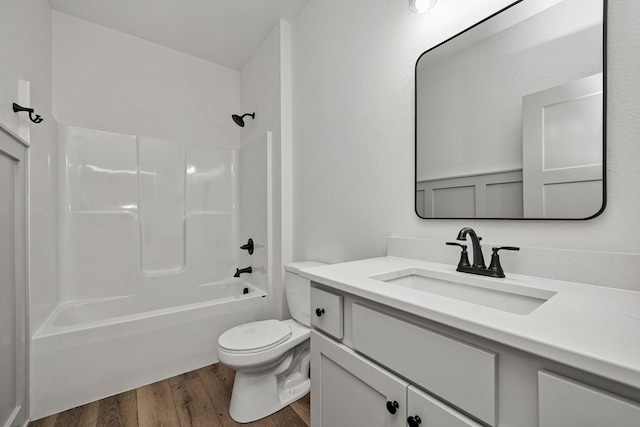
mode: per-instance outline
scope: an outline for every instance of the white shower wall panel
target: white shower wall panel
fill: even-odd
[[[233,213],[234,205],[234,192],[236,188],[233,167],[235,160],[235,151],[220,147],[189,144],[186,151],[187,175],[187,214],[202,212]]]
[[[137,160],[136,136],[68,126],[66,133],[60,133],[67,138],[67,171],[69,202],[71,212],[130,212],[138,215]]]
[[[137,284],[139,264],[139,223],[135,215],[125,212],[76,212],[69,215],[68,253],[69,278],[61,283],[62,301],[88,299],[132,294],[132,285]]]
[[[141,137],[138,141],[138,151],[139,211],[142,235],[142,270],[148,274],[155,274],[180,271],[185,266],[185,208],[186,204],[185,183],[185,144]]]
[[[68,126],[65,133],[67,170],[66,185],[62,192],[68,194],[68,206],[62,214],[66,222],[65,248],[66,276],[61,287],[62,301],[136,294],[161,290],[163,286],[192,286],[232,277],[238,255],[234,200],[235,184],[234,172],[236,157],[232,149],[139,137]]]
[[[239,219],[240,241],[245,244],[249,237],[253,239],[255,248],[254,253],[250,255],[246,250],[241,252],[239,262],[239,267],[252,266],[253,272],[248,280],[262,289],[268,289],[269,298],[272,298],[273,284],[268,281],[271,276],[269,272],[273,270],[271,252],[267,249],[271,247],[272,231],[269,226],[271,209],[272,185],[271,181],[272,165],[271,152],[272,132],[266,132],[239,149],[239,202]]]

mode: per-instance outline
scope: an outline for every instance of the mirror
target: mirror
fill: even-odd
[[[422,54],[416,64],[416,126],[415,203],[416,213],[423,218],[550,219],[588,219],[599,215],[605,207],[605,125],[606,81],[605,32],[606,0],[521,0]]]

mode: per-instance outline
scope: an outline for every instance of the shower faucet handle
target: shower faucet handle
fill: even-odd
[[[254,251],[254,243],[252,239],[250,238],[249,237],[247,244],[241,246],[240,249],[248,251],[249,255],[252,255]]]

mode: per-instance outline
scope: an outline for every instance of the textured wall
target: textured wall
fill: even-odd
[[[12,102],[18,102],[18,80],[24,80],[30,83],[30,104],[45,120],[40,124],[30,124],[29,172],[30,176],[29,218],[30,236],[30,299],[31,308],[30,328],[35,331],[57,303],[58,297],[58,269],[57,192],[57,167],[56,122],[51,114],[52,106],[51,62],[52,53],[51,42],[51,10],[47,0],[7,0],[2,2],[0,17],[0,109],[0,122],[14,131],[18,131],[18,115],[12,111]]]
[[[59,123],[165,139],[220,146],[239,147],[240,132],[229,116],[239,108],[239,73],[234,70],[113,30],[58,12],[53,11],[53,110]]]
[[[426,15],[411,14],[405,1],[369,2],[365,0],[325,0],[310,2],[293,24],[294,116],[294,257],[334,262],[384,255],[387,236],[392,235],[441,240],[451,240],[462,226],[474,226],[488,241],[523,246],[640,253],[640,230],[637,225],[640,214],[640,145],[637,141],[640,130],[640,86],[638,79],[640,40],[640,3],[630,0],[610,1],[608,33],[609,58],[608,75],[608,207],[602,216],[586,222],[420,220],[413,211],[414,187],[414,64],[422,52],[511,2],[506,0],[476,2],[471,0],[441,1]],[[457,254],[453,250],[450,263],[456,262]],[[574,268],[581,268],[579,259]]]

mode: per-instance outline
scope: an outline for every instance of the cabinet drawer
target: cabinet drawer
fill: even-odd
[[[311,325],[338,339],[343,339],[343,297],[317,288],[311,288]]]
[[[497,354],[443,335],[357,304],[352,305],[352,315],[353,348],[357,350],[429,391],[462,410],[492,426],[497,426]]]
[[[547,371],[539,371],[538,376],[539,410],[539,427],[574,427],[597,426],[636,427],[640,426],[640,404],[608,392]]]
[[[456,427],[483,427],[475,422],[439,401],[416,388],[412,386],[408,386],[408,397],[407,410],[410,417],[419,418],[421,426]]]

